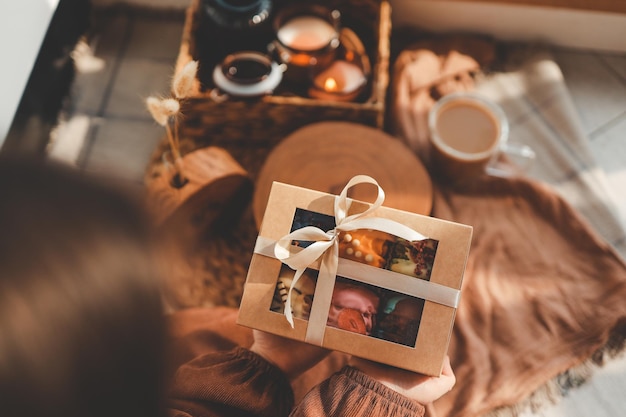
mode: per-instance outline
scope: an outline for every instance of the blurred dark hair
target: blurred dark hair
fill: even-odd
[[[153,259],[149,229],[141,210],[116,191],[87,179],[76,171],[27,160],[0,159],[0,415],[5,416],[117,416],[159,416],[163,383],[164,329],[158,277]]]

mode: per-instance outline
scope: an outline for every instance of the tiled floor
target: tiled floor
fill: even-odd
[[[141,184],[144,169],[152,152],[164,133],[163,129],[154,122],[144,105],[144,99],[153,94],[167,94],[180,41],[184,17],[180,14],[155,13],[147,16],[143,13],[137,14],[131,10],[123,13],[101,13],[94,23],[93,34],[79,49],[77,58],[79,71],[84,67],[84,72],[78,75],[72,89],[70,102],[63,117],[64,121],[54,133],[50,149],[50,157],[59,157],[88,171],[125,180],[134,185]]]
[[[141,189],[143,172],[153,150],[163,135],[162,127],[155,124],[142,103],[148,95],[167,92],[177,54],[184,17],[180,14],[151,14],[126,12],[122,13],[100,13],[94,23],[93,35],[76,54],[80,72],[77,77],[61,125],[54,133],[49,152],[50,157],[63,160],[84,170],[119,180],[137,190]],[[586,51],[554,49],[554,55],[562,70],[580,116],[580,121],[600,166],[604,169],[623,220],[626,225],[626,55],[610,55]],[[626,389],[626,360],[622,358],[603,370],[592,382],[573,392],[567,400],[549,410],[527,414],[550,416],[608,416],[626,415],[624,400],[616,402]]]
[[[555,50],[554,54],[562,70],[578,111],[583,128],[589,139],[592,150],[599,164],[606,174],[623,220],[626,225],[626,54],[618,55],[609,55],[569,50]]]
[[[591,149],[600,167],[606,175],[622,224],[626,226],[626,54],[604,54],[586,51],[555,49],[553,54],[562,71],[578,112],[583,129],[588,138]],[[529,411],[524,417],[536,416],[549,417],[581,417],[589,415],[607,417],[626,415],[626,402],[623,398],[623,394],[626,390],[626,357],[622,356],[596,371],[593,378],[587,383],[572,391],[565,400],[553,406],[541,410]]]

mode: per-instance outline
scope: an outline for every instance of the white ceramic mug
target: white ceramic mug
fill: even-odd
[[[508,142],[509,130],[508,120],[503,110],[495,103],[477,94],[461,92],[449,94],[439,99],[430,110],[428,120],[431,150],[431,161],[433,168],[452,182],[467,182],[481,175],[510,176],[526,170],[535,156],[535,152],[527,145],[512,144]],[[498,163],[503,154],[522,162],[520,166]]]
[[[282,79],[284,68],[266,55],[255,51],[239,51],[225,57],[223,61],[213,69],[213,82],[217,88],[211,91],[211,98],[219,103],[231,97],[236,98],[248,98],[271,94],[279,85]]]

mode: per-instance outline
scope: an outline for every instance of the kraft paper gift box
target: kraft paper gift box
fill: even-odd
[[[299,340],[408,370],[434,376],[440,375],[450,339],[472,235],[472,227],[382,206],[384,192],[372,177],[355,176],[338,196],[277,182],[273,184],[247,276],[238,317],[239,324],[289,338]],[[357,185],[378,187],[378,199],[371,204],[347,198],[348,189]]]

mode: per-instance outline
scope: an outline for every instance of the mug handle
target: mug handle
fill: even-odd
[[[533,162],[536,157],[536,153],[530,146],[522,144],[507,143],[501,145],[500,150],[490,161],[486,168],[486,174],[499,177],[511,177],[528,171]],[[502,154],[512,157],[514,164],[500,162],[500,158]]]
[[[289,54],[284,46],[282,46],[278,40],[274,40],[268,44],[266,49],[269,56],[275,61],[280,64],[284,66],[290,63],[291,59]]]

